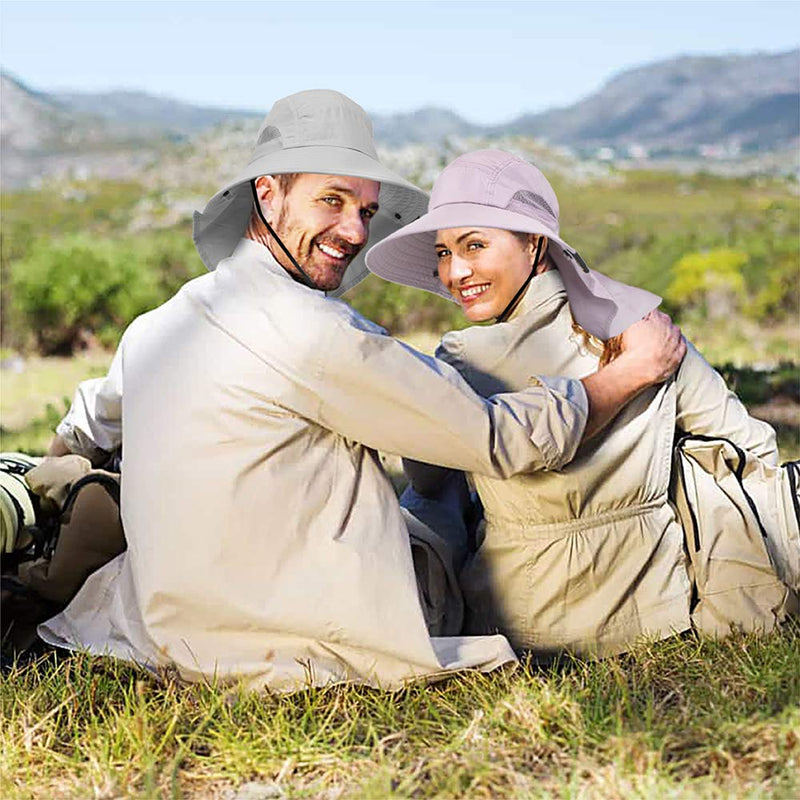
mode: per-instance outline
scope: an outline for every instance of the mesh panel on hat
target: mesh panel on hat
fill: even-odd
[[[557,216],[548,202],[540,194],[527,190],[518,190],[511,198],[505,207],[508,210],[523,214],[529,215],[532,209],[536,209],[540,211],[545,211],[553,220],[557,221]]]
[[[272,125],[266,125],[260,133],[256,142],[256,146],[272,141],[280,137],[280,132],[278,128]]]

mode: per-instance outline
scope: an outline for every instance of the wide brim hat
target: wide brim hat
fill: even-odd
[[[201,259],[210,271],[222,260],[230,256],[244,233],[253,209],[251,181],[261,176],[294,173],[352,176],[380,182],[379,209],[371,221],[368,241],[349,265],[338,289],[327,293],[338,297],[369,274],[364,260],[367,249],[423,213],[427,206],[427,194],[380,163],[374,146],[372,125],[367,114],[359,105],[340,93],[328,90],[309,90],[292,95],[276,102],[262,123],[249,162],[244,170],[210,199],[203,212],[194,212],[193,239]]]
[[[425,290],[455,302],[451,294],[438,278],[435,244],[437,231],[450,228],[481,227],[544,235],[548,240],[547,253],[563,278],[574,320],[586,330],[604,341],[615,336],[659,306],[661,298],[651,292],[621,283],[588,267],[576,249],[567,244],[559,235],[559,207],[555,193],[544,175],[534,166],[514,155],[500,150],[482,150],[460,156],[441,173],[432,190],[428,213],[397,231],[369,250],[365,263],[372,272],[389,281]]]

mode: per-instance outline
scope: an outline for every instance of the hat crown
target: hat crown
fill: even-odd
[[[333,146],[356,150],[377,159],[371,121],[362,107],[341,93],[331,90],[309,90],[296,93],[276,101],[260,127],[251,161],[278,150],[310,146]]]
[[[558,231],[559,206],[554,190],[539,169],[513,154],[498,150],[481,150],[463,155],[453,161],[438,177],[432,189],[429,210],[452,203],[468,203],[489,206],[514,212],[545,222],[554,230]]]

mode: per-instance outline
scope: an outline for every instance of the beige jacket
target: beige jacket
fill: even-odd
[[[474,473],[473,478],[486,512],[483,544],[462,575],[469,633],[501,631],[518,647],[546,654],[566,648],[575,652],[604,654],[619,651],[641,635],[660,638],[689,627],[691,594],[681,526],[667,497],[673,440],[676,426],[688,431],[726,436],[768,464],[778,460],[774,434],[768,425],[749,417],[741,402],[726,388],[723,381],[691,345],[676,378],[637,397],[602,434],[580,447],[574,461],[558,470],[519,475],[508,480]],[[489,327],[474,327],[444,336],[436,356],[457,368],[476,390],[486,396],[538,384],[537,374],[583,377],[597,370],[599,353],[586,346],[583,336],[574,332],[566,293],[558,271],[536,277],[510,321]],[[776,592],[786,592],[771,575]]]
[[[186,679],[244,677],[252,685],[282,690],[352,680],[393,689],[414,678],[470,667],[488,669],[515,659],[504,637],[430,637],[418,596],[405,517],[376,454],[377,449],[500,478],[530,470],[558,468],[573,456],[582,435],[588,407],[581,382],[556,378],[519,393],[483,400],[451,367],[399,343],[345,304],[293,282],[262,246],[246,240],[216,270],[189,283],[165,305],[137,319],[126,331],[107,377],[84,383],[59,431],[75,451],[90,455],[123,444],[122,515],[129,550],[91,576],[68,608],[40,629],[48,641],[159,666],[174,665]]]

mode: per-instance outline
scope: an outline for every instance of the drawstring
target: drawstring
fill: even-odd
[[[512,299],[501,313],[496,318],[497,322],[504,322],[528,286],[530,282],[535,275],[539,262],[541,254],[544,236],[539,236],[535,258],[530,273]]]
[[[319,288],[301,266],[297,262],[267,221],[262,211],[256,189],[255,180],[251,180],[250,183],[255,203],[255,207],[260,218],[270,234],[278,244],[292,264],[297,269],[300,274],[302,282],[312,289],[319,290]]]

